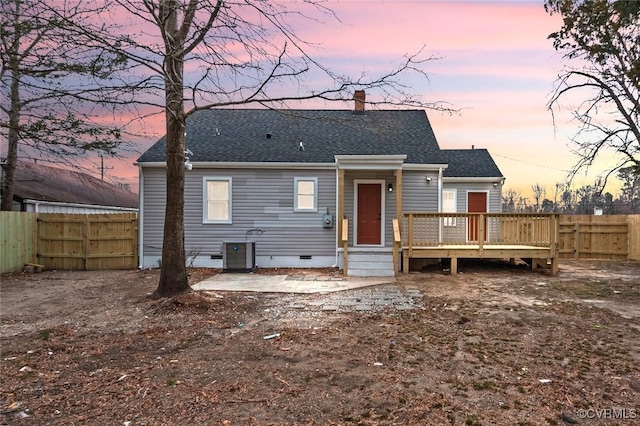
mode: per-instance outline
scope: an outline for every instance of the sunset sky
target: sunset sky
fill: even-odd
[[[547,105],[554,88],[554,83],[564,64],[563,56],[556,52],[547,36],[561,27],[561,17],[551,16],[545,12],[542,0],[496,1],[348,1],[336,2],[335,10],[347,25],[335,29],[323,39],[328,52],[335,52],[343,58],[358,58],[364,63],[373,63],[380,57],[396,58],[400,55],[414,51],[424,45],[430,54],[443,58],[427,66],[431,83],[414,88],[428,100],[445,101],[460,109],[460,113],[453,116],[427,112],[442,148],[469,148],[473,145],[488,149],[506,178],[505,188],[512,188],[529,197],[531,184],[539,183],[547,188],[548,197],[556,183],[565,181],[569,170],[576,161],[569,146],[570,139],[577,130],[567,111],[556,116],[555,124]],[[588,176],[580,175],[575,178],[575,186],[591,184],[603,169],[596,167]],[[610,185],[609,190],[616,191],[615,185]]]
[[[577,130],[575,123],[570,123],[568,111],[557,116],[555,125],[547,104],[564,61],[546,37],[561,26],[561,17],[548,15],[544,10],[542,0],[463,1],[451,0],[438,2],[429,0],[397,1],[336,0],[327,2],[343,22],[299,28],[300,36],[311,41],[321,43],[319,58],[322,63],[342,73],[358,74],[363,71],[374,73],[378,70],[387,70],[398,64],[404,55],[413,53],[424,47],[424,54],[442,58],[425,64],[425,70],[429,75],[429,82],[408,79],[402,82],[427,101],[444,101],[461,110],[459,114],[450,115],[432,111],[427,111],[441,148],[487,148],[506,177],[505,189],[514,189],[529,197],[531,184],[538,183],[546,187],[549,198],[556,182],[565,182],[569,170],[576,160],[569,147],[570,138]],[[107,160],[107,173],[129,184],[137,191],[137,167],[132,166],[139,153],[122,160]],[[164,133],[164,122],[149,122],[146,130],[155,134],[136,148],[142,152]],[[603,168],[595,168],[589,176],[577,176],[574,186],[592,184]],[[352,108],[352,104],[330,105],[309,103],[295,108]],[[612,184],[608,189],[614,192],[618,189]]]

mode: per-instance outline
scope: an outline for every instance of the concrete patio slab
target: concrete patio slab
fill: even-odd
[[[313,277],[309,275],[303,276],[277,275],[249,274],[230,274],[226,273],[216,275],[208,278],[191,286],[194,290],[215,291],[269,292],[288,293],[323,293],[334,292],[384,284],[394,283],[395,279],[391,277],[377,277],[367,278],[351,277],[343,278],[324,276]]]

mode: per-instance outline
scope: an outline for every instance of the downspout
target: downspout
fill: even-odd
[[[443,184],[442,179],[443,181],[443,169],[441,166],[438,170],[438,213],[442,213],[442,202]],[[442,243],[443,223],[442,219],[441,218],[439,225],[439,237],[438,241]]]
[[[443,189],[443,181],[442,183],[443,175],[443,169],[441,166],[438,170],[438,212],[442,212],[442,199],[441,197]]]
[[[341,219],[338,216],[338,208],[339,204],[338,200],[339,194],[338,195],[339,187],[339,173],[337,161],[335,161],[336,165],[335,170],[336,175],[335,194],[336,217],[335,226],[335,262],[332,268],[338,268],[339,262],[339,240],[340,236],[338,235],[339,231],[338,221]]]
[[[144,200],[143,187],[144,182],[142,165],[138,164],[139,172],[139,202],[138,225],[138,235],[139,265],[139,269],[142,269],[144,267],[143,238],[143,219],[144,213],[143,204]]]

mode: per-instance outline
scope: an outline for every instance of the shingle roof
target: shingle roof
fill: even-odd
[[[22,200],[27,199],[95,205],[138,208],[138,199],[137,195],[84,173],[25,162],[19,161],[16,168],[16,172],[14,192],[15,197]]]
[[[448,164],[448,168],[444,172],[444,177],[503,177],[503,175],[486,149],[455,149],[450,150],[441,150]]]
[[[186,147],[194,153],[190,157],[191,162],[264,162],[335,163],[334,155],[407,155],[406,163],[429,164],[443,164],[444,160],[425,111],[421,110],[372,110],[359,115],[350,110],[287,110],[279,111],[263,109],[215,109],[196,112],[187,119],[186,136]],[[166,141],[163,137],[139,158],[138,162],[164,162]],[[299,149],[301,142],[305,150]]]

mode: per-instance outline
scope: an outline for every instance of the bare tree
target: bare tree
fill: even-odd
[[[88,46],[85,41],[73,28],[85,25],[100,11],[94,4],[80,0],[68,0],[51,3],[44,0],[3,0],[0,4],[0,87],[8,102],[0,104],[0,127],[7,136],[8,150],[4,166],[1,210],[10,210],[14,192],[15,172],[19,156],[69,163],[71,159],[91,151],[99,151],[104,155],[112,155],[126,144],[122,142],[122,125],[99,123],[98,117],[104,115],[106,106],[119,99],[109,82],[126,64],[125,58],[99,46]]]
[[[117,22],[124,9],[131,28],[145,28],[136,34],[127,29],[106,34],[98,28],[85,28],[87,38],[96,33],[93,43],[112,46],[114,53],[126,55],[130,62],[136,64],[137,89],[148,90],[150,95],[140,100],[150,106],[162,107],[166,122],[166,202],[161,273],[156,296],[167,296],[188,291],[184,238],[184,191],[185,127],[187,117],[195,111],[218,107],[256,104],[269,108],[285,108],[290,102],[317,99],[336,101],[351,99],[354,89],[371,89],[370,93],[377,93],[377,100],[368,103],[380,105],[400,105],[451,111],[445,104],[426,102],[413,95],[403,83],[405,74],[414,73],[426,78],[423,67],[432,57],[421,58],[422,51],[403,57],[395,67],[377,75],[365,73],[352,77],[337,73],[315,60],[314,45],[298,37],[292,22],[318,23],[324,19],[338,19],[325,1],[217,0],[115,0],[115,5],[100,18],[100,22]],[[306,76],[313,77],[307,81],[326,81],[320,86],[307,83]],[[164,93],[164,102],[155,101],[159,91]]]
[[[520,196],[517,201],[516,204],[516,211],[521,212],[529,212],[530,208],[528,202],[528,198]]]
[[[564,190],[565,186],[565,184],[561,182],[556,182],[553,193],[553,210],[554,212],[558,211],[559,207],[559,198]]]
[[[572,212],[574,208],[574,203],[575,197],[573,192],[567,184],[561,194],[562,211],[566,213]]]
[[[604,152],[614,152],[619,158],[619,162],[609,168],[606,178],[620,168],[631,165],[640,168],[640,48],[640,2],[622,0],[618,1],[604,0],[546,0],[545,8],[550,14],[559,13],[563,18],[563,26],[559,31],[551,34],[556,49],[565,53],[565,58],[578,64],[575,68],[567,67],[566,71],[558,78],[555,91],[549,104],[550,111],[560,108],[562,98],[576,96],[582,100],[572,112],[581,129],[572,140],[579,158],[573,169],[573,174],[582,169],[589,169]]]
[[[592,214],[595,207],[603,207],[604,205],[605,199],[602,194],[604,187],[604,181],[601,179],[597,179],[593,185],[585,185],[575,190],[575,214]]]
[[[557,207],[555,203],[551,200],[545,198],[542,200],[541,207],[541,211],[544,213],[552,213],[556,211]]]
[[[634,213],[640,213],[640,174],[632,167],[619,169],[617,176],[622,183],[621,192],[619,199],[619,203],[624,211],[629,214]]]
[[[510,188],[502,194],[502,211],[506,213],[512,213],[517,211],[517,205],[516,207],[517,202],[521,196],[520,193]]]
[[[533,194],[535,204],[536,212],[540,212],[541,208],[541,203],[544,198],[546,194],[546,189],[538,183],[535,184],[530,187],[532,188]]]

